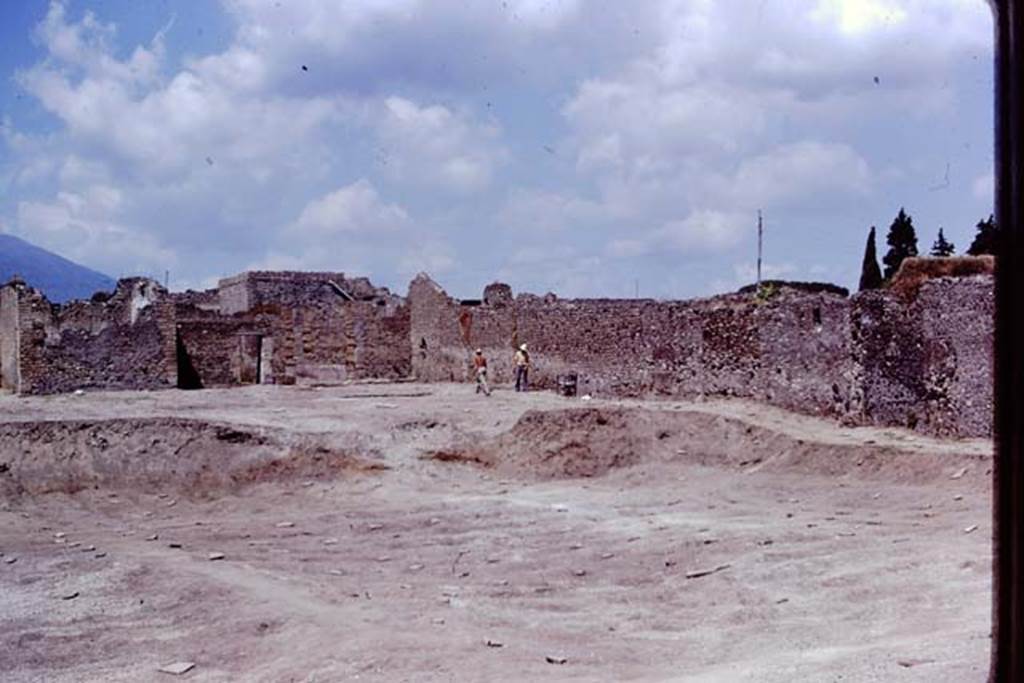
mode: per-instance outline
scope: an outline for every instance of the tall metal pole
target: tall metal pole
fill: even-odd
[[[763,233],[762,214],[760,208],[758,211],[758,244],[757,267],[757,291],[760,291],[762,268],[762,237]]]

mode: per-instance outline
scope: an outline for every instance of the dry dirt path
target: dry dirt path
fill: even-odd
[[[92,394],[47,398],[0,398],[0,422],[185,418],[317,435],[338,443],[356,443],[387,470],[352,470],[331,478],[285,478],[227,494],[141,487],[10,497],[0,502],[0,658],[8,681],[175,680],[156,669],[175,660],[196,662],[183,681],[328,681],[665,680],[700,681],[984,681],[989,646],[990,544],[989,442],[942,442],[897,430],[844,429],[820,420],[739,402],[566,401],[552,395],[499,392],[489,401],[476,400],[465,385],[363,385],[321,390],[269,387],[224,391]],[[465,447],[504,437],[530,409],[544,414],[583,405],[655,431],[653,454],[589,479],[539,479],[523,469],[486,468],[420,457],[455,443]],[[715,442],[729,455],[718,461],[710,451]],[[767,453],[761,463],[744,452]]]

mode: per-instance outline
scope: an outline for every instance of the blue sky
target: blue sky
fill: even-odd
[[[346,0],[225,0],[218,2],[67,1],[3,3],[0,20],[0,228],[111,275],[171,273],[172,288],[213,286],[217,278],[251,268],[330,269],[365,275],[402,293],[415,273],[424,269],[456,296],[473,297],[496,278],[517,290],[573,296],[633,296],[684,298],[728,291],[753,280],[757,209],[764,210],[766,275],[855,286],[868,227],[877,224],[881,239],[901,205],[914,217],[922,251],[928,250],[940,226],[961,252],[970,243],[976,222],[992,211],[992,21],[983,0],[762,0],[756,3],[678,0],[614,3],[580,0]]]

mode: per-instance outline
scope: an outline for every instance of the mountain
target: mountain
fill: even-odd
[[[20,276],[27,284],[41,290],[51,302],[60,303],[73,299],[86,299],[99,290],[112,290],[116,283],[112,278],[82,266],[11,235],[0,233],[0,286],[16,275]]]

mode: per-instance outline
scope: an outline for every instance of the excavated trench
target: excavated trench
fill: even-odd
[[[8,496],[57,492],[72,493],[86,489],[174,490],[197,498],[237,491],[250,484],[298,479],[327,479],[389,467],[383,463],[383,448],[405,449],[435,463],[468,463],[523,479],[540,480],[601,477],[613,470],[654,462],[704,465],[751,473],[762,471],[883,479],[891,483],[922,483],[956,474],[979,479],[990,474],[991,459],[967,448],[941,454],[863,441],[847,443],[803,438],[719,414],[631,407],[598,407],[525,411],[511,428],[496,435],[480,436],[435,419],[400,425],[387,434],[389,442],[356,433],[326,435],[296,432],[280,427],[241,425],[186,418],[125,418],[91,421],[0,422],[0,494]]]
[[[693,411],[678,412],[635,408],[585,408],[553,411],[532,410],[524,413],[512,429],[478,446],[444,449],[428,453],[426,457],[446,462],[467,462],[536,480],[602,476],[615,469],[651,462],[677,462],[732,469],[751,473],[759,471],[883,479],[892,483],[923,483],[962,472],[960,476],[988,476],[992,459],[964,447],[963,451],[939,454],[867,442],[847,443],[808,440],[725,416]]]
[[[745,402],[570,401],[542,393],[476,399],[463,386],[441,387],[428,396],[351,397],[355,389],[303,390],[276,388],[0,400],[0,596],[4,615],[0,651],[7,680],[154,680],[167,663],[188,661],[202,680],[323,680],[435,678],[497,680],[649,680],[677,677],[713,680],[970,680],[986,661],[990,623],[990,442],[935,440],[904,430],[854,429]]]
[[[34,495],[54,492],[73,493],[87,489],[131,489],[141,492],[174,490],[197,497],[238,490],[249,484],[293,478],[330,478],[349,472],[379,469],[385,466],[372,460],[374,453],[349,451],[332,446],[314,435],[295,434],[277,428],[241,426],[183,418],[143,418],[94,421],[56,421],[0,423],[0,495]]]

